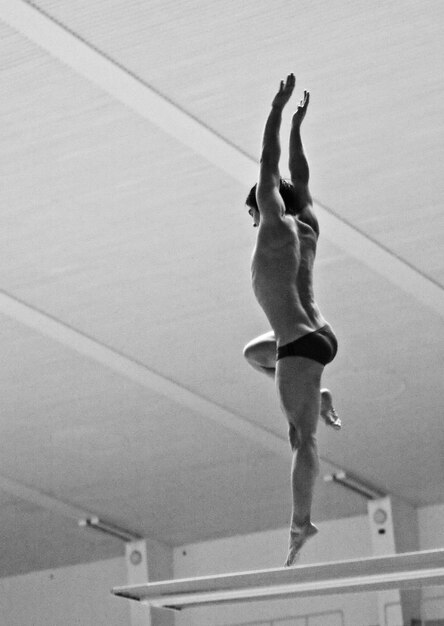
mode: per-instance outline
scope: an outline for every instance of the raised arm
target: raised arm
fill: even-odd
[[[300,128],[308,107],[310,96],[309,91],[304,91],[304,96],[292,118],[292,124],[290,136],[289,155],[289,167],[292,183],[301,200],[302,204],[312,205],[312,200],[309,188],[309,168],[307,160],[304,153],[300,132]]]
[[[279,163],[281,153],[280,140],[279,136],[282,118],[282,111],[292,95],[295,84],[295,75],[289,74],[285,82],[281,81],[279,90],[272,102],[272,106],[264,129],[259,177],[256,193],[256,198],[262,218],[266,220],[275,218],[284,214],[285,206],[279,191],[280,182]]]

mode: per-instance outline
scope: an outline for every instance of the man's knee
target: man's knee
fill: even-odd
[[[289,428],[289,437],[291,448],[294,450],[298,450],[302,448],[317,448],[316,430],[316,426],[302,419],[303,420],[291,420]]]
[[[269,368],[275,368],[276,364],[276,342],[267,335],[266,336],[262,336],[252,340],[243,348],[243,356],[251,365]]]
[[[300,440],[298,430],[293,424],[290,424],[289,431],[289,438],[290,444],[292,451],[295,451],[299,449],[300,445]]]
[[[250,362],[255,359],[254,358],[254,352],[255,352],[252,345],[252,342],[248,342],[243,349],[243,355],[246,360]]]
[[[256,346],[253,342],[251,342],[245,346],[243,350],[243,355],[249,364],[253,366],[262,366],[263,360],[263,356],[261,353],[261,349]]]

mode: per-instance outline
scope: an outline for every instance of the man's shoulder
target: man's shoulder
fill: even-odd
[[[289,244],[293,245],[298,238],[298,228],[293,215],[284,214],[278,219],[266,222],[261,219],[258,232],[257,241],[257,246],[263,251],[271,251]]]

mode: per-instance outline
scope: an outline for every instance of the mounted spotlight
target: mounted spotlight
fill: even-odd
[[[337,483],[357,493],[370,500],[376,500],[385,497],[387,494],[374,487],[364,483],[359,479],[344,471],[339,471],[332,474],[324,475],[324,481]]]
[[[96,515],[92,517],[78,520],[78,526],[85,528],[90,528],[119,539],[125,542],[131,542],[141,540],[141,536],[135,533],[131,532],[99,519]]]

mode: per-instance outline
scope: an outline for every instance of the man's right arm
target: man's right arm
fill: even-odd
[[[258,183],[256,190],[256,200],[258,204],[260,213],[264,221],[274,220],[282,216],[285,211],[285,207],[279,192],[280,181],[279,162],[281,150],[279,137],[282,115],[282,109],[279,107],[272,107],[267,120],[264,131],[263,141]]]
[[[271,111],[268,116],[264,130],[260,163],[259,179],[256,192],[256,198],[263,221],[280,219],[285,214],[285,205],[279,192],[280,182],[279,163],[281,151],[280,142],[280,131],[283,109],[293,93],[295,82],[294,74],[289,74],[285,82],[281,81],[279,90],[273,99]]]

